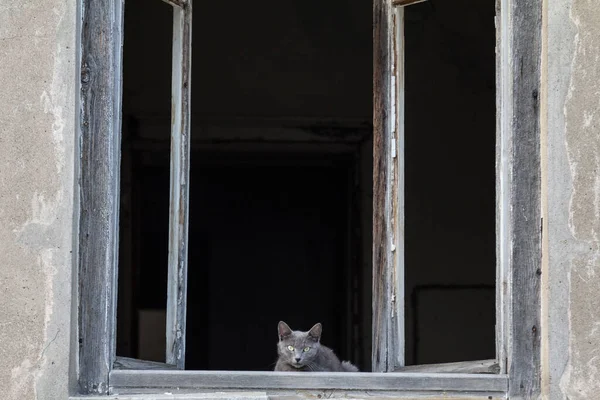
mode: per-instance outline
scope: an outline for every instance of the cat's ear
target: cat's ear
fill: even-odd
[[[308,335],[317,342],[319,342],[321,337],[322,331],[322,327],[321,323],[317,323],[309,330]]]
[[[291,329],[285,322],[281,321],[280,321],[278,325],[278,331],[279,339],[282,340],[292,334],[292,330]]]

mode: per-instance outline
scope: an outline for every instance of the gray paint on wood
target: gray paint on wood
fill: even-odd
[[[212,389],[216,390],[227,389],[272,390],[285,389],[302,390],[306,389],[333,390],[354,390],[408,392],[414,391],[473,392],[506,392],[508,384],[507,375],[489,375],[455,374],[439,373],[435,374],[415,373],[315,373],[269,372],[205,371],[138,371],[116,370],[111,373],[111,390],[118,393],[127,388],[152,388],[164,390],[177,389]]]
[[[114,361],[115,349],[115,320],[116,310],[118,239],[121,102],[121,87],[123,16],[123,0],[98,0],[94,1],[82,1],[81,22],[80,96],[79,135],[81,154],[79,172],[80,193],[79,246],[79,370],[78,383],[82,394],[104,394],[108,392],[108,375]]]
[[[511,8],[501,12],[508,12],[512,27],[512,33],[509,44],[512,56],[510,63],[511,83],[511,118],[509,126],[511,139],[510,177],[511,181],[510,196],[510,278],[511,285],[510,304],[510,327],[508,331],[508,371],[510,378],[510,399],[526,399],[537,398],[540,393],[541,367],[540,358],[540,336],[541,301],[540,297],[541,265],[541,196],[540,123],[540,100],[542,12],[542,0],[518,0],[510,2]]]
[[[188,227],[189,213],[190,126],[191,63],[192,19],[192,1],[188,0],[183,8],[174,8],[172,76],[172,115],[171,140],[170,196],[168,273],[168,289],[166,316],[166,362],[183,370],[185,363],[185,349],[187,282]]]

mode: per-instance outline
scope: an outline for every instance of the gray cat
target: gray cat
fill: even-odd
[[[278,343],[278,359],[275,367],[275,371],[316,372],[328,371],[337,372],[359,372],[358,368],[349,362],[345,361],[341,362],[331,349],[325,346],[320,344],[320,340],[323,326],[319,323],[315,324],[308,332],[294,331],[284,322],[280,321],[278,325],[279,342]]]

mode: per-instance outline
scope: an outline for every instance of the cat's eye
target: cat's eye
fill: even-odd
[[[286,347],[289,349],[287,350],[294,351],[294,347],[290,345],[291,346]]]
[[[305,347],[303,350],[304,352],[308,352],[310,349],[310,347]]]

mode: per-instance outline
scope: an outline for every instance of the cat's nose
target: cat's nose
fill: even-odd
[[[299,363],[301,359],[300,357],[296,357],[295,360],[298,364]]]

